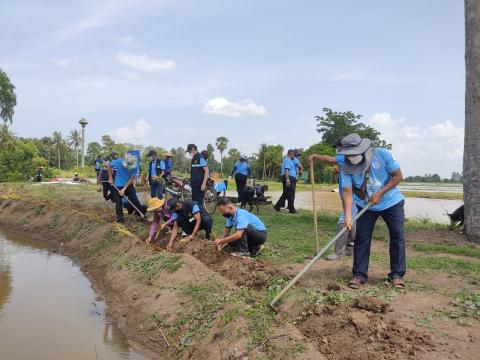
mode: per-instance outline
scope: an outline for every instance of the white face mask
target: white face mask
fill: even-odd
[[[354,165],[356,165],[363,161],[363,154],[358,154],[360,155],[351,156],[347,156],[348,161]]]

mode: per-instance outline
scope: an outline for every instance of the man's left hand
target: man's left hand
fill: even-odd
[[[216,239],[214,242],[216,246],[219,246],[223,244],[222,240],[224,239],[222,238],[218,238],[220,239]]]
[[[379,192],[375,193],[374,193],[371,198],[370,201],[372,205],[375,205],[379,203],[383,195]]]

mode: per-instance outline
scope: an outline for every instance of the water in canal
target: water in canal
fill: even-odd
[[[0,230],[0,358],[7,360],[43,360],[66,359],[72,360],[97,359],[133,359],[144,359],[129,348],[122,333],[104,316],[105,303],[96,297],[88,280],[74,263],[67,257],[50,252],[44,244],[10,234]]]

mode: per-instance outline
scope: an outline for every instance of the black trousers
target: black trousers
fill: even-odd
[[[199,185],[191,185],[192,193],[192,199],[193,201],[197,201],[199,205],[203,207],[204,193],[205,192],[201,190],[201,184]]]
[[[246,175],[238,173],[236,174],[235,175],[235,180],[238,196],[239,203],[241,201],[242,193],[243,190],[245,189],[247,180],[247,175]]]
[[[288,208],[290,212],[295,211],[294,202],[295,198],[296,182],[296,178],[294,177],[289,177],[290,182],[290,186],[288,188],[286,185],[286,177],[282,175],[282,180],[283,190],[282,194],[280,198],[277,202],[275,206],[277,209],[281,208],[285,206],[286,201],[288,201]]]
[[[109,183],[107,182],[102,182],[103,194],[104,199],[107,201],[112,199],[112,189]]]
[[[253,226],[249,225],[243,233],[242,238],[234,242],[231,242],[230,245],[236,247],[238,251],[242,252],[246,252],[255,253],[258,251],[258,247],[266,242],[267,238],[267,231],[260,231],[256,230]]]
[[[185,217],[182,213],[178,213],[177,223],[187,235],[192,235],[195,225],[195,221],[191,221]],[[210,237],[213,224],[213,220],[211,216],[206,213],[201,214],[201,219],[200,230],[204,230],[206,239],[210,240]]]
[[[123,207],[122,198],[119,194],[117,190],[113,188],[113,193],[112,191],[113,199],[116,205],[115,209],[117,221],[122,222],[124,221]],[[143,211],[143,210],[142,206],[138,200],[134,186],[130,185],[126,190],[124,195],[132,202],[135,207],[141,211]],[[120,187],[118,189],[120,190],[124,187]]]

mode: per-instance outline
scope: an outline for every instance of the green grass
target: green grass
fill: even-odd
[[[432,199],[436,199],[457,200],[463,200],[463,193],[451,192],[440,192],[410,191],[402,191],[403,195],[407,197],[425,198]]]
[[[458,255],[476,258],[480,258],[480,249],[472,245],[471,246],[465,245],[436,244],[421,243],[413,244],[413,248],[418,251],[429,253],[440,253]]]
[[[48,225],[49,228],[52,229],[53,229],[58,226],[60,219],[60,215],[56,214],[52,216],[50,221]]]
[[[158,255],[144,259],[138,257],[134,255],[130,256],[125,260],[123,265],[128,268],[132,269],[137,277],[142,280],[150,280],[157,274],[163,270],[170,272],[174,272],[180,268],[182,264],[180,255],[173,255],[166,253],[160,253]]]
[[[466,317],[470,317],[475,318],[480,320],[480,291],[471,291],[463,290],[456,294],[453,300],[453,304],[460,309],[460,315]]]

